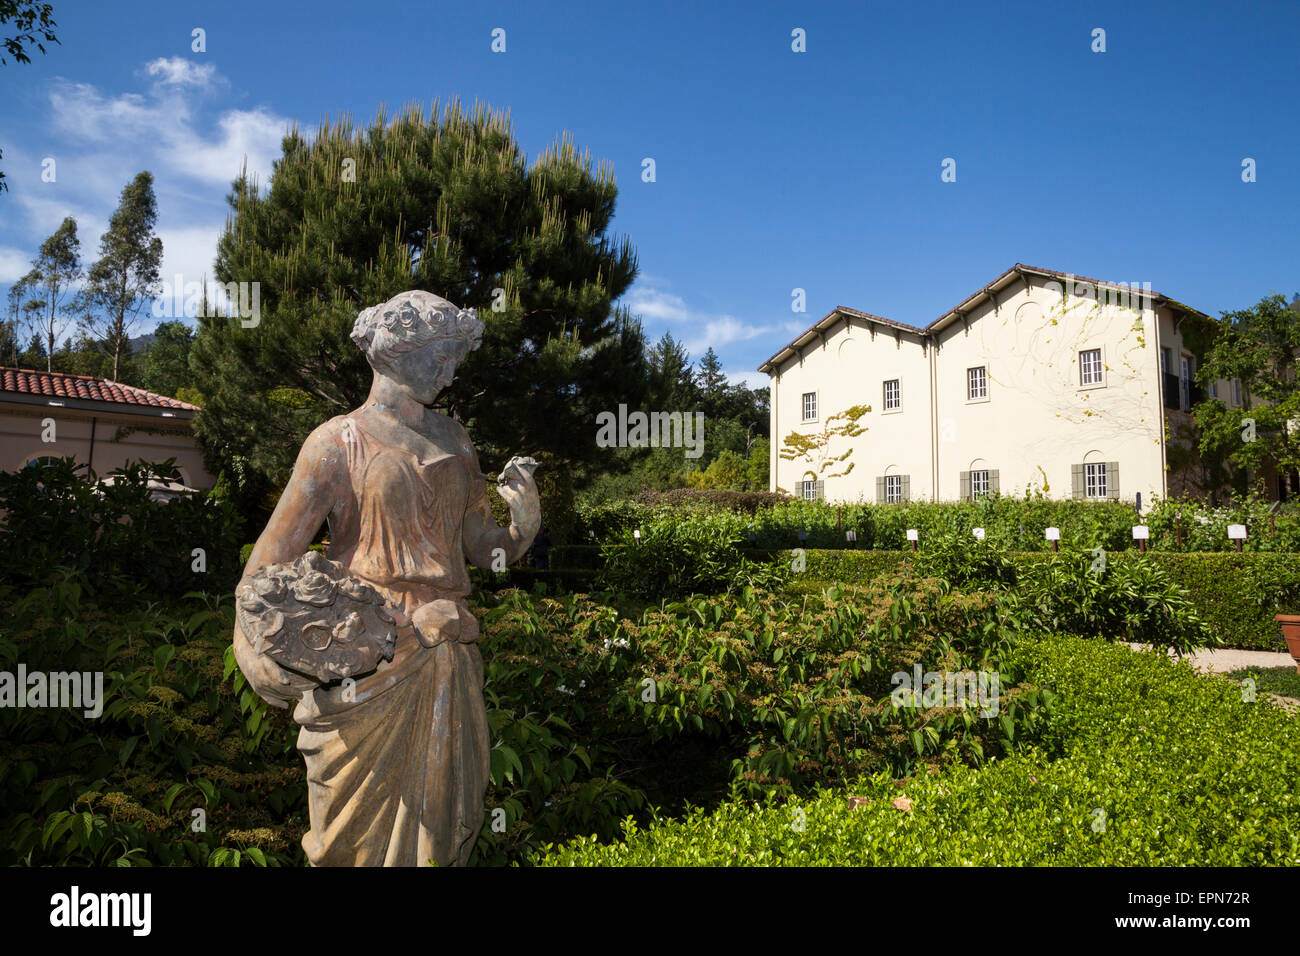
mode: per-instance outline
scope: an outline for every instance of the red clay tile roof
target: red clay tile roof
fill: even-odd
[[[111,403],[193,411],[199,410],[198,406],[135,387],[97,377],[0,367],[0,395],[5,392]]]

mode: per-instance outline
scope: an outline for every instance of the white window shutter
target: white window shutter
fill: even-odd
[[[989,489],[990,493],[1000,493],[999,470],[989,470]]]
[[[901,497],[904,502],[910,501],[910,475],[903,475],[901,481]]]
[[[971,496],[970,471],[961,471],[959,474],[960,499],[966,501],[970,500]]]
[[[1107,493],[1107,497],[1116,499],[1120,498],[1119,468],[1119,462],[1107,462],[1106,467]]]
[[[1081,499],[1085,497],[1084,464],[1071,464],[1072,490],[1072,497],[1076,499]]]
[[[885,500],[885,477],[878,477],[875,479],[876,485],[876,499],[877,503],[883,503]]]

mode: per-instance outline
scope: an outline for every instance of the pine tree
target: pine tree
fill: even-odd
[[[142,387],[159,394],[176,397],[179,391],[190,384],[192,377],[188,364],[188,358],[193,339],[193,331],[180,321],[167,321],[159,324],[154,331],[154,340],[142,353],[143,364]]]
[[[722,369],[721,362],[714,349],[710,346],[698,364],[697,380],[699,384],[703,409],[706,416],[713,417],[722,413],[728,388],[727,378]]]
[[[670,332],[666,332],[647,353],[649,373],[649,399],[655,410],[676,411],[694,411],[700,396],[689,354],[681,343],[674,339]]]
[[[101,236],[100,257],[89,270],[87,286],[77,304],[86,312],[82,320],[84,328],[112,359],[112,380],[119,380],[122,353],[129,350],[130,333],[142,307],[156,291],[163,250],[162,242],[154,233],[157,211],[152,174],[143,170],[123,189],[119,204],[111,219],[108,231]]]
[[[456,383],[438,399],[438,410],[466,422],[488,471],[515,454],[532,453],[553,471],[563,468],[573,485],[584,484],[605,451],[596,447],[596,413],[644,397],[644,343],[638,322],[610,306],[633,283],[637,260],[628,242],[608,236],[617,190],[610,172],[564,138],[528,166],[503,115],[452,104],[440,113],[436,102],[431,115],[410,106],[394,121],[381,112],[367,129],[357,130],[348,119],[322,126],[310,144],[294,130],[285,137],[269,191],[241,175],[229,199],[234,213],[218,244],[217,281],[259,283],[259,317],[201,317],[190,359],[205,405],[195,424],[214,468],[236,478],[246,493],[276,488],[287,478],[301,440],[323,420],[361,405],[373,377],[364,356],[348,337],[358,311],[406,290],[424,288],[464,308],[476,307],[486,326],[482,346],[458,369]]]

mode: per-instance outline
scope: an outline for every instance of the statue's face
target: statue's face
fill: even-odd
[[[424,405],[431,405],[438,394],[451,385],[460,357],[456,343],[449,340],[436,340],[426,347],[400,355],[388,373],[414,399]]]

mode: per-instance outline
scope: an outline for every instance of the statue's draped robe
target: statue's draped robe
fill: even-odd
[[[409,616],[421,605],[439,599],[455,602],[461,626],[425,636],[434,646],[399,635],[393,659],[362,679],[312,691],[299,701],[293,717],[301,726],[298,746],[306,762],[311,826],[302,843],[312,865],[376,865],[399,866],[465,864],[481,829],[489,770],[490,737],[482,691],[484,675],[476,624],[464,601],[471,588],[463,554],[462,529],[467,511],[491,514],[472,448],[437,452],[430,458],[378,438],[362,420],[349,415],[333,419],[326,428],[347,461],[353,494],[330,513],[330,557],[376,588]]]

